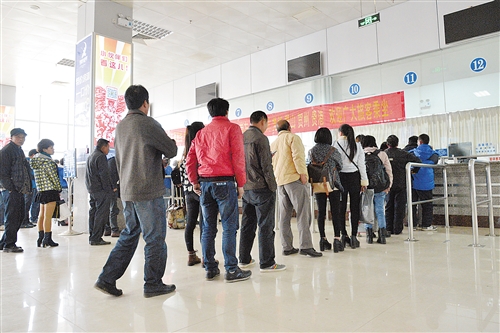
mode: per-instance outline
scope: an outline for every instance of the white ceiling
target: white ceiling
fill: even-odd
[[[133,18],[174,32],[162,40],[153,41],[148,45],[134,43],[134,82],[151,87],[175,80],[264,49],[376,12],[406,0],[340,0],[318,1],[296,0],[251,1],[237,0],[212,1],[128,0],[114,1],[133,8]],[[1,30],[0,39],[1,61],[0,84],[16,86],[44,86],[56,81],[72,81],[73,68],[56,65],[63,58],[74,59],[74,49],[77,37],[77,8],[88,0],[13,1],[1,0]],[[35,4],[39,10],[32,9]]]

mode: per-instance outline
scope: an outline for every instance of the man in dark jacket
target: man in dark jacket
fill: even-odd
[[[85,181],[87,189],[90,195],[89,226],[89,241],[90,245],[107,245],[111,243],[102,239],[105,226],[109,220],[110,208],[110,204],[113,192],[117,190],[113,187],[110,176],[109,168],[106,156],[109,152],[109,141],[101,138],[97,142],[96,148],[87,160]]]
[[[268,126],[268,116],[262,111],[254,111],[250,117],[251,125],[244,134],[244,144],[247,181],[244,186],[244,194],[242,198],[242,217],[239,250],[239,257],[240,267],[248,267],[254,264],[255,260],[251,258],[251,252],[254,241],[257,225],[259,228],[259,260],[261,272],[269,272],[285,270],[287,266],[275,263],[275,250],[274,243],[275,233],[274,229],[275,221],[275,206],[277,186],[272,165],[272,157],[268,138],[263,134]]]
[[[94,287],[104,293],[115,296],[122,296],[122,290],[116,288],[116,280],[123,276],[133,257],[142,233],[145,244],[144,249],[144,297],[148,298],[174,292],[177,286],[164,284],[162,280],[166,267],[167,256],[166,231],[166,211],[163,195],[165,191],[163,182],[164,176],[162,165],[162,154],[169,159],[177,155],[177,147],[175,141],[170,139],[159,123],[148,115],[150,105],[148,92],[142,85],[132,85],[125,91],[125,100],[129,111],[123,120],[117,125],[115,139],[116,161],[120,182],[120,195],[123,203],[126,226],[110,254]]]
[[[404,151],[409,152],[409,151],[414,149],[418,147],[418,137],[416,136],[412,136],[408,138],[408,143],[403,149]]]
[[[393,234],[400,235],[403,230],[403,221],[405,214],[405,208],[407,203],[406,164],[409,162],[421,163],[421,160],[416,156],[398,148],[399,141],[398,137],[394,135],[390,135],[387,139],[387,143],[389,147],[385,152],[389,158],[392,167],[393,179],[393,183],[389,193],[389,198],[385,208],[386,216],[386,226],[388,235]],[[415,168],[413,172],[417,172],[419,168]]]
[[[26,135],[25,131],[20,128],[15,128],[10,131],[11,141],[0,150],[0,179],[1,187],[5,189],[2,193],[5,207],[5,231],[0,241],[0,248],[5,252],[13,252],[11,253],[23,252],[23,248],[16,246],[17,238],[17,233],[23,220],[25,207],[24,195],[33,191],[30,176],[30,167],[21,148],[24,143]]]

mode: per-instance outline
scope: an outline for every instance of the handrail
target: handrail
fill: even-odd
[[[408,237],[407,241],[418,241],[414,238],[413,221],[413,206],[421,203],[432,202],[442,200],[446,203],[444,204],[445,216],[445,226],[449,229],[449,220],[448,197],[448,190],[447,175],[446,170],[447,166],[444,164],[427,164],[411,162],[408,162],[405,167],[406,171],[407,195],[407,208],[409,237]],[[439,168],[443,169],[443,184],[444,192],[443,197],[434,198],[434,199],[413,202],[412,197],[412,188],[411,167],[416,167]]]
[[[477,209],[479,204],[488,203],[489,227],[490,231],[489,235],[495,237],[494,228],[493,203],[492,194],[490,163],[486,161],[480,161],[471,159],[468,164],[469,171],[470,175],[470,184],[471,188],[470,192],[471,196],[472,220],[473,242],[470,246],[477,247],[483,247],[479,244],[478,223],[478,216]],[[475,164],[482,164],[485,168],[486,178],[487,196],[486,200],[477,201],[476,185],[475,174]]]

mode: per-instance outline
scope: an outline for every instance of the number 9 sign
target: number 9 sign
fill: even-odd
[[[314,98],[313,94],[311,93],[309,93],[305,95],[305,102],[308,104],[312,103],[312,102]]]

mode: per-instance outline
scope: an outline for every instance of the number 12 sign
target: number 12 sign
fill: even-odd
[[[479,72],[483,71],[486,67],[486,60],[483,58],[480,57],[473,59],[470,65],[471,70],[475,72]]]

